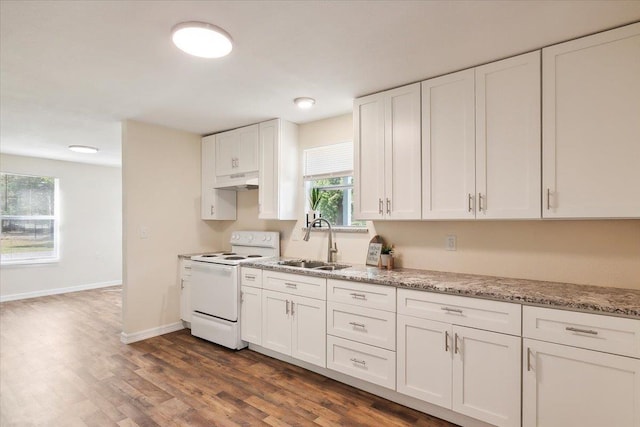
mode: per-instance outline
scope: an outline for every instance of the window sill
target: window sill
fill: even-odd
[[[60,258],[51,258],[53,259],[30,260],[26,260],[4,261],[0,262],[0,264],[3,268],[6,267],[18,267],[23,266],[56,264],[60,262]]]
[[[364,227],[332,227],[332,231],[339,233],[368,233],[368,228]],[[330,229],[325,225],[323,223],[323,227],[311,227],[311,232],[326,232]],[[308,228],[303,226],[302,231],[306,232]]]

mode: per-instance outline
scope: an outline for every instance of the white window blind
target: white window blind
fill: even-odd
[[[330,177],[353,175],[353,146],[352,142],[345,142],[304,150],[304,179],[309,180]]]

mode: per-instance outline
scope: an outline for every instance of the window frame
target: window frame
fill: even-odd
[[[60,198],[59,183],[60,179],[54,176],[29,174],[1,171],[0,176],[5,175],[40,178],[52,178],[54,183],[53,195],[54,199],[53,208],[53,215],[4,215],[0,208],[0,222],[6,220],[12,220],[35,221],[41,220],[46,221],[53,221],[53,230],[52,234],[53,242],[52,256],[41,256],[30,258],[6,259],[0,252],[0,265],[4,266],[15,266],[37,264],[51,264],[60,262]],[[0,234],[2,234],[1,225],[0,227]]]

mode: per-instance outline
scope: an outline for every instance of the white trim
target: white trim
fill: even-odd
[[[100,282],[94,283],[62,288],[51,289],[21,293],[0,296],[0,303],[10,301],[54,295],[101,288],[122,284],[122,280],[115,280],[113,281]]]
[[[125,344],[130,344],[139,341],[154,337],[173,332],[184,329],[185,327],[181,320],[174,323],[153,328],[137,332],[127,334],[123,331],[121,334],[121,342]]]

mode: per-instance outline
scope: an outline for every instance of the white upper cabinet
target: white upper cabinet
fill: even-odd
[[[225,132],[216,135],[216,159],[215,163],[216,171],[216,176],[230,176],[258,171],[258,150],[259,126],[256,124]]]
[[[543,49],[543,218],[636,218],[640,216],[640,22],[617,29],[571,41]]]
[[[540,218],[540,52],[533,52],[479,67],[428,80],[422,83],[422,189],[422,219],[505,219]]]
[[[422,82],[422,218],[427,219],[463,219],[474,218],[475,212],[472,203],[475,192],[475,77],[474,70],[470,69],[436,78]]]
[[[540,154],[541,147],[540,110],[540,51],[530,53],[492,63],[476,68],[476,218],[499,219],[534,219],[541,217],[540,186],[541,167]]]
[[[421,125],[420,84],[414,84],[361,98],[354,100],[354,149],[355,153],[354,164],[355,173],[354,202],[354,216],[359,219],[394,219],[398,220],[421,219],[421,164],[420,153]]]
[[[279,119],[275,119],[259,124],[259,219],[295,220],[298,216],[297,208],[298,204],[298,144],[297,139],[298,129],[296,124]]]
[[[216,179],[215,164],[215,153],[216,135],[213,135],[202,138],[201,161],[201,218],[207,220],[236,220],[236,192],[231,190],[214,189]]]

